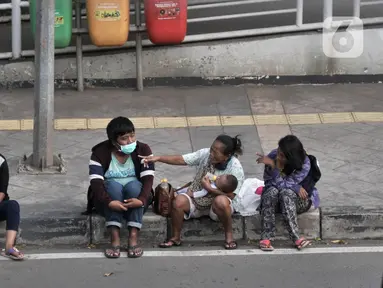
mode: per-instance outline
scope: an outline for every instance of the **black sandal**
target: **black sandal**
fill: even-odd
[[[128,258],[140,258],[143,254],[143,249],[138,245],[134,245],[136,246],[128,246]]]
[[[236,241],[232,241],[230,242],[225,242],[224,245],[225,249],[228,250],[233,250],[237,249],[237,243]]]
[[[116,259],[120,257],[120,246],[111,246],[110,248],[106,248],[104,254],[106,258],[112,259]]]
[[[159,247],[162,248],[172,248],[174,245],[174,247],[178,247],[182,245],[182,242],[180,241],[176,241],[172,239],[171,239],[167,241],[163,241],[165,242],[159,244]]]

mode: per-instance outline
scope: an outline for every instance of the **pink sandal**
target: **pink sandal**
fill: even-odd
[[[299,239],[295,242],[295,246],[298,250],[302,250],[303,249],[312,243],[308,240],[304,238],[301,238]]]
[[[259,248],[263,251],[273,251],[274,249],[275,248],[271,245],[271,241],[269,240],[261,240],[259,243]]]

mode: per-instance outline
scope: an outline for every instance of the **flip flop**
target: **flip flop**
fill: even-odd
[[[178,247],[182,245],[182,242],[180,241],[176,241],[172,239],[169,240],[159,244],[159,247],[162,248],[172,248],[173,246]]]
[[[143,251],[141,247],[138,245],[134,245],[136,246],[128,246],[128,258],[139,258],[143,255]],[[137,251],[138,249],[138,253]]]
[[[121,250],[120,246],[112,246],[110,247],[105,249],[105,250],[104,254],[106,258],[112,259],[116,259],[120,257],[120,248]]]
[[[225,242],[224,244],[224,248],[227,250],[233,250],[237,249],[237,242],[235,241],[231,241],[229,242]]]
[[[16,247],[13,247],[7,250],[3,249],[1,253],[2,256],[10,259],[16,261],[20,261],[24,260],[24,256]]]
[[[271,252],[269,251],[274,251],[274,247],[271,245],[271,241],[269,240],[261,240],[259,243],[259,247],[262,251]]]
[[[295,242],[295,245],[298,250],[302,250],[303,249],[312,243],[311,242],[311,241],[308,240],[304,238],[301,238]]]

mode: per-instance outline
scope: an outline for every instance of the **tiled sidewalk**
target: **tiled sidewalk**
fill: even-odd
[[[146,122],[137,122],[139,140],[148,143],[156,154],[182,154],[209,146],[218,134],[227,133],[233,136],[240,135],[244,145],[244,155],[240,158],[246,173],[246,177],[262,177],[263,167],[256,164],[256,152],[268,152],[277,146],[278,139],[291,132],[301,139],[307,151],[318,157],[323,176],[318,185],[321,197],[322,207],[335,206],[351,206],[374,207],[379,205],[383,199],[380,189],[383,183],[383,178],[378,175],[383,165],[383,123],[379,122],[383,109],[383,92],[380,84],[365,85],[289,86],[262,86],[174,88],[146,89],[144,93],[119,90],[88,90],[83,94],[71,91],[56,91],[56,118],[76,118],[73,123],[90,123],[77,118],[111,118],[120,115],[134,118],[151,117],[178,117],[176,122],[165,118],[157,118],[157,126],[152,118],[153,128],[144,129]],[[10,195],[21,202],[23,218],[44,216],[53,219],[58,215],[77,215],[85,208],[88,183],[88,164],[91,147],[106,138],[104,129],[73,131],[57,130],[54,135],[54,152],[62,154],[67,161],[68,175],[38,176],[19,175],[15,173],[17,162],[22,155],[31,153],[33,141],[32,131],[0,131],[0,152],[8,158],[12,168]],[[31,102],[34,93],[27,89],[0,93],[0,119],[5,120],[32,119]],[[162,177],[167,177],[176,187],[192,179],[194,169],[157,164],[156,185]],[[259,119],[288,119],[284,122],[272,123],[248,122],[255,117]],[[355,115],[376,115],[368,122],[355,121]],[[330,115],[335,123],[327,124],[322,115]],[[296,122],[291,122],[285,113],[295,115]],[[94,128],[103,128],[107,122],[103,120]],[[189,119],[199,120],[190,126]],[[222,116],[242,116],[236,118]],[[373,112],[378,114],[365,114]]]

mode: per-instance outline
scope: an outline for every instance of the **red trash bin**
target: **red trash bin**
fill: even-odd
[[[145,0],[144,3],[146,26],[149,39],[153,44],[163,45],[174,44],[179,44],[185,39],[187,28],[187,0]]]

